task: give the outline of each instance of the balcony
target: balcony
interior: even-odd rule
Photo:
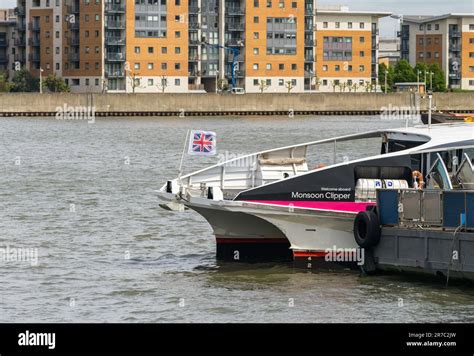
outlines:
[[[67,10],[69,14],[79,14],[80,12],[80,8],[79,4],[75,5],[71,5],[67,6]]]
[[[25,38],[15,38],[14,42],[15,46],[22,47],[24,47],[26,44]]]
[[[452,52],[461,52],[461,45],[459,44],[450,44],[449,47],[449,51]]]
[[[235,47],[243,47],[244,45],[245,44],[243,39],[230,39],[226,42],[226,46]]]
[[[201,44],[201,41],[200,41],[196,39],[190,39],[189,42],[190,46],[191,45],[197,46]]]
[[[19,53],[15,54],[14,59],[15,61],[24,63],[26,60],[26,58],[24,54],[17,54]]]
[[[238,78],[242,78],[245,77],[245,71],[243,70],[239,70],[235,72],[235,76]]]
[[[80,42],[79,37],[69,37],[68,39],[67,37],[67,42],[69,46],[79,46]]]
[[[25,15],[25,8],[23,6],[19,6],[15,8],[14,13],[16,15],[20,17],[24,17]]]
[[[192,62],[196,62],[200,60],[200,59],[199,55],[195,54],[190,54],[188,60]]]
[[[309,39],[305,39],[305,46],[309,47],[313,47],[315,43],[314,40]]]
[[[226,15],[231,16],[243,16],[245,12],[244,11],[242,8],[235,6],[236,7],[232,6],[230,7],[226,7],[225,10]]]
[[[449,36],[452,38],[461,38],[462,36],[461,32],[456,30],[450,30],[449,32]]]
[[[29,59],[29,61],[34,62],[40,62],[40,54],[38,53],[30,53],[28,57]]]
[[[108,21],[106,24],[106,28],[109,29],[125,29],[125,22],[123,21]]]
[[[107,53],[105,57],[106,61],[124,61],[125,59],[125,54],[123,53]]]
[[[246,26],[242,23],[229,23],[225,25],[225,29],[228,31],[244,31],[245,27]]]
[[[106,78],[121,78],[125,77],[125,71],[123,70],[118,70],[116,71],[111,71],[113,72],[107,71],[105,73]]]
[[[461,73],[450,73],[449,75],[449,79],[452,80],[461,80]]]
[[[35,32],[39,32],[40,30],[40,24],[38,23],[29,23],[28,25],[28,29],[31,31]]]
[[[189,13],[192,14],[197,14],[201,12],[200,8],[196,6],[190,6],[189,9]]]
[[[40,39],[39,37],[35,37],[33,38],[29,38],[28,41],[28,45],[30,46],[39,47],[40,45]]]
[[[197,22],[190,22],[189,24],[189,28],[192,29],[199,29],[201,28],[201,24]]]
[[[80,26],[79,27],[79,22],[73,22],[75,23],[68,22],[68,28],[72,30],[79,30]]]
[[[314,55],[305,55],[305,62],[314,62],[315,58],[314,60]]]
[[[17,22],[15,26],[16,30],[20,32],[24,32],[26,29],[25,23],[23,22]]]
[[[205,88],[203,84],[188,84],[188,90],[192,91],[195,90],[204,90],[204,88]]]
[[[0,64],[4,64],[8,63],[8,57],[5,55],[0,55]]]
[[[105,40],[106,45],[112,45],[121,46],[125,45],[125,38],[123,37],[116,37],[110,36],[112,37],[106,37]]]
[[[125,11],[125,6],[124,4],[106,3],[105,6],[105,12],[114,13],[112,12],[119,13],[124,13]]]
[[[80,58],[80,54],[78,53],[70,53],[68,56],[69,61],[74,62],[79,62]]]
[[[10,42],[6,39],[0,39],[0,48],[8,47],[9,43]]]

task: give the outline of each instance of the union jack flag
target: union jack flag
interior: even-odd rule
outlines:
[[[193,155],[216,155],[216,133],[209,131],[204,131],[192,130],[191,133],[189,143],[188,154]]]

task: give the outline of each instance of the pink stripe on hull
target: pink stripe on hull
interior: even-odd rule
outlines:
[[[246,202],[255,203],[272,205],[285,206],[291,206],[310,209],[322,210],[335,211],[357,213],[361,211],[365,211],[367,207],[376,205],[375,203],[359,202],[340,202],[318,201],[270,201],[254,200],[250,200]]]

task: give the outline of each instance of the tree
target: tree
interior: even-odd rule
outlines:
[[[51,75],[51,74],[47,76],[43,82],[43,87],[48,89],[51,92],[56,92],[54,93],[61,92],[69,92],[70,90],[69,86],[65,83],[65,81],[61,78],[56,77],[56,75]]]
[[[385,92],[385,88],[387,92],[391,92],[393,88],[394,82],[395,71],[393,67],[389,66],[387,67],[385,63],[381,63],[383,64],[379,64],[379,83],[381,83],[381,87],[383,92]],[[386,71],[387,73],[387,88],[385,87]]]
[[[338,82],[334,80],[334,81],[331,82],[332,88],[333,86],[333,90],[334,94],[336,92],[336,88],[339,86],[340,86]]]
[[[260,92],[263,93],[269,86],[266,81],[266,80],[261,79],[263,80],[260,80],[259,85]]]
[[[0,73],[0,92],[9,92],[11,89],[11,85],[7,80],[7,78],[6,73]]]
[[[393,79],[394,83],[413,82],[417,81],[417,76],[415,71],[411,66],[407,60],[401,60],[395,66]]]
[[[287,89],[289,94],[294,87],[293,83],[290,79],[290,81],[286,81],[285,86]]]
[[[429,69],[432,73],[433,71],[432,83],[433,87],[433,91],[438,92],[446,92],[447,89],[445,76],[443,71],[441,69],[437,63],[433,63],[435,64],[430,65]]]
[[[16,72],[12,79],[12,83],[11,92],[39,92],[39,78],[35,78],[27,69],[23,69]]]
[[[157,85],[158,88],[160,88],[163,94],[168,86],[168,79],[165,75],[161,76],[159,81]]]
[[[141,79],[136,72],[130,71],[128,71],[128,77],[130,81],[130,84],[132,88],[132,93],[135,93],[136,88],[139,88],[141,84]]]

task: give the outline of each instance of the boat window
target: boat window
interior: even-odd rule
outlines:
[[[464,157],[459,166],[459,168],[456,174],[456,179],[460,186],[464,189],[474,189],[474,167],[471,160],[470,156],[465,152],[463,157]]]
[[[436,153],[434,158],[435,158],[434,162],[427,176],[428,178],[428,188],[439,189],[452,190],[453,188],[449,174],[449,173],[440,153]]]

